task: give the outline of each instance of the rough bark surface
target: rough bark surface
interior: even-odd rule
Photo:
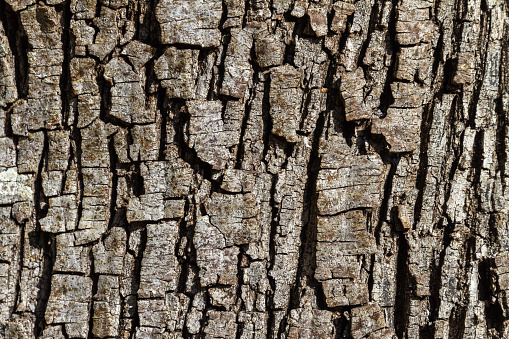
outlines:
[[[0,338],[372,338],[509,338],[509,99],[508,2],[497,0],[0,0]]]

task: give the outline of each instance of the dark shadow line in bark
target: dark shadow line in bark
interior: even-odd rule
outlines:
[[[474,260],[475,252],[475,237],[470,237],[461,245],[465,247],[465,249],[460,251],[464,258],[458,258],[460,262],[465,262],[464,266],[460,268],[460,271],[457,277],[457,285],[459,290],[461,285],[465,286],[465,295],[456,303],[451,312],[449,319],[449,337],[454,338],[463,339],[465,335],[465,330],[466,326],[465,322],[468,308],[467,305],[469,297],[468,280],[468,273],[472,266],[470,263]]]
[[[431,103],[424,107],[423,113],[421,121],[420,136],[419,165],[416,180],[417,195],[414,207],[414,220],[412,229],[416,229],[417,225],[420,221],[423,204],[424,194],[426,187],[426,179],[428,171],[428,152],[430,136],[430,129],[432,124],[435,104]]]
[[[408,325],[410,298],[410,279],[408,266],[409,254],[409,246],[404,233],[399,233],[399,237],[398,241],[399,245],[397,257],[396,278],[396,289],[394,309],[394,319],[395,331],[398,338],[403,338]]]
[[[38,337],[42,332],[45,326],[45,321],[44,317],[51,287],[51,278],[56,251],[54,238],[48,233],[42,231],[39,220],[47,215],[47,209],[41,209],[41,202],[46,200],[43,192],[42,183],[42,172],[44,169],[49,147],[48,135],[44,131],[44,137],[43,148],[34,185],[34,204],[36,227],[34,235],[38,237],[38,246],[43,249],[43,254],[44,258],[42,274],[38,284],[39,290],[37,297],[36,310],[35,312],[36,316],[34,332],[35,337]]]
[[[475,83],[471,100],[468,109],[468,114],[467,127],[476,128],[475,120],[477,111],[477,105],[479,101],[483,80],[485,77],[487,56],[488,52],[489,34],[490,30],[490,18],[486,2],[486,0],[481,0],[481,10],[480,27],[478,43],[476,50],[480,52],[480,58],[479,63],[476,67],[476,72]]]
[[[492,297],[496,292],[496,287],[493,283],[496,279],[493,270],[494,259],[484,259],[479,262],[478,270],[479,272],[479,281],[478,298],[480,301],[484,301],[486,322],[486,326],[488,330],[494,330],[501,334],[503,333],[504,325],[504,318],[500,316],[503,312],[501,301],[497,300],[496,302],[492,302]]]
[[[289,311],[300,307],[300,300],[302,296],[302,286],[309,285],[314,289],[317,296],[317,304],[320,309],[326,309],[325,297],[322,290],[321,285],[314,277],[316,262],[317,221],[318,215],[316,184],[320,167],[321,159],[319,155],[319,144],[323,131],[325,123],[325,113],[321,112],[318,118],[313,136],[312,146],[307,169],[307,179],[304,190],[303,212],[301,216],[302,228],[300,236],[301,245],[299,251],[298,266],[295,285],[291,288],[289,308],[286,317],[287,319],[289,315]]]
[[[117,194],[118,182],[117,168],[118,158],[115,150],[114,143],[114,135],[109,137],[108,143],[109,157],[110,159],[109,170],[111,174],[111,185],[110,206],[109,210],[110,214],[108,224],[108,230],[113,227],[117,218],[116,212],[117,212],[116,204],[117,198],[118,192]]]
[[[273,270],[275,262],[276,248],[275,240],[277,233],[278,220],[279,210],[277,206],[275,201],[277,177],[276,175],[271,175],[271,181],[270,199],[269,204],[271,208],[271,222],[270,227],[269,250],[269,266],[267,270],[269,272]],[[275,337],[273,335],[275,325],[274,306],[274,294],[276,287],[276,283],[274,278],[269,274],[267,276],[271,290],[267,294],[268,317],[267,322],[268,329],[267,332],[267,339]]]
[[[175,139],[173,142],[178,146],[180,153],[179,155],[184,161],[190,165],[193,170],[212,183],[212,192],[218,191],[220,187],[217,181],[213,179],[214,170],[211,165],[200,159],[196,151],[188,145],[185,139],[186,129],[186,125],[189,121],[189,114],[185,105],[185,100],[173,99],[169,101],[169,111],[172,111],[174,117],[173,124],[175,131]]]
[[[137,303],[138,299],[138,292],[140,284],[141,278],[141,268],[144,252],[146,248],[147,242],[147,236],[146,223],[130,223],[130,232],[135,230],[141,228],[140,241],[138,252],[135,256],[135,260],[132,277],[131,294],[135,296],[136,301],[134,309],[134,315],[132,323],[131,332],[131,338],[134,338],[137,329],[140,325],[140,320]]]
[[[13,313],[15,313],[17,309],[20,297],[21,285],[21,280],[23,269],[23,262],[25,246],[26,221],[23,221],[21,224],[15,223],[18,224],[20,235],[19,247],[18,266],[18,275],[16,279],[15,293],[14,300]]]
[[[383,196],[379,211],[378,222],[374,230],[374,234],[376,241],[377,245],[381,243],[380,234],[382,227],[383,222],[391,222],[387,218],[389,201],[392,191],[393,181],[397,168],[400,159],[398,155],[394,155],[390,164],[390,168],[387,175],[384,185]]]
[[[271,132],[272,132],[273,123],[270,114],[270,94],[271,78],[269,74],[264,75],[264,82],[262,104],[262,112],[263,130],[263,134],[262,136],[264,148],[263,151],[263,156],[262,160],[267,167],[268,164],[266,159],[270,146],[270,138],[273,136]]]
[[[179,229],[179,241],[177,241],[174,250],[174,252],[179,262],[181,269],[178,281],[177,288],[177,293],[184,293],[186,289],[186,282],[190,267],[190,246],[191,246],[193,237],[192,236],[194,232],[189,228],[185,218],[181,218],[178,223]],[[182,257],[178,252],[182,245],[182,242],[185,237],[186,241],[186,247],[184,250],[185,252]],[[186,215],[188,215],[190,208],[190,202],[186,199],[184,210]]]
[[[497,167],[496,169],[499,173],[500,179],[502,182],[502,187],[505,192],[506,184],[505,180],[506,172],[507,153],[506,144],[506,140],[507,136],[506,127],[508,124],[506,117],[506,112],[504,112],[502,94],[497,98],[496,103],[497,123],[496,142],[495,149],[496,153]],[[499,82],[502,84],[502,81]]]
[[[14,11],[10,5],[4,0],[0,1],[0,21],[3,25],[9,44],[9,46],[14,57],[16,86],[18,94],[18,98],[23,98],[27,96],[28,92],[28,52],[29,48],[28,37],[21,21],[20,15]]]
[[[61,118],[63,123],[62,125],[66,127],[70,112],[69,107],[70,109],[71,85],[70,61],[73,56],[72,50],[70,27],[71,15],[70,2],[67,2],[62,5],[55,7],[62,12],[62,27],[63,31],[61,37],[63,53],[62,72],[59,82],[61,101]]]
[[[90,272],[90,277],[92,281],[92,292],[89,305],[89,321],[88,334],[87,339],[92,339],[96,337],[93,334],[94,307],[95,302],[94,297],[97,293],[98,289],[99,274],[95,272],[94,256],[93,254],[92,247],[90,247],[89,250]],[[102,242],[102,239],[98,240]]]
[[[45,313],[51,290],[51,278],[53,270],[54,260],[56,253],[56,245],[55,238],[51,236],[51,234],[44,232],[36,231],[36,235],[34,235],[41,246],[43,251],[43,260],[41,276],[37,285],[39,289],[37,296],[37,300],[35,308],[35,323],[34,334],[35,338],[39,338],[46,325],[45,318]]]
[[[387,54],[391,57],[390,65],[387,71],[386,78],[384,86],[382,93],[380,97],[380,103],[378,109],[382,113],[382,118],[386,116],[388,108],[393,104],[395,100],[392,94],[392,90],[390,84],[395,81],[394,74],[396,67],[396,60],[397,53],[400,48],[399,44],[396,39],[396,30],[397,12],[396,8],[398,4],[398,0],[392,0],[392,7],[388,26],[388,30],[386,36],[386,46]]]
[[[166,153],[167,135],[168,113],[168,107],[166,99],[165,90],[159,85],[157,93],[157,105],[159,112],[161,115],[161,124],[159,145],[159,149],[158,160],[162,161],[166,160]]]

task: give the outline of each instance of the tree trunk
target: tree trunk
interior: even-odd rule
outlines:
[[[509,172],[509,138],[508,3],[499,0],[87,0],[0,0],[0,338],[509,338]]]

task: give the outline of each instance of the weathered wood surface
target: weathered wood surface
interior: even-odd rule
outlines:
[[[509,338],[509,138],[508,1],[493,0],[0,0],[0,338]]]

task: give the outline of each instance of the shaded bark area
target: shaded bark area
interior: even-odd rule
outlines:
[[[504,338],[509,337],[509,190],[507,182],[509,136],[508,3],[500,0],[185,0],[0,0],[0,338]]]

